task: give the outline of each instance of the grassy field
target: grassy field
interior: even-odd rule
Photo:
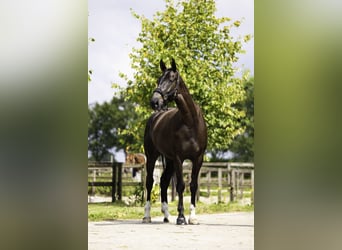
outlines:
[[[122,202],[117,202],[113,203],[107,202],[102,203],[88,203],[88,221],[116,220],[119,219],[142,219],[144,215],[144,206],[128,206]],[[200,202],[196,204],[196,214],[207,214],[227,212],[246,211],[254,211],[254,205],[242,205],[236,202],[226,204],[222,203],[216,204],[208,204]],[[153,204],[151,210],[151,217],[161,216],[162,214],[160,210],[161,205],[159,201],[158,203]],[[172,216],[177,216],[177,202],[169,202],[169,211]],[[188,215],[189,213],[189,208],[190,204],[186,202],[184,204],[185,210],[185,214]]]

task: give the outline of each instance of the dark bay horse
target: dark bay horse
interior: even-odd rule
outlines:
[[[150,209],[151,190],[153,185],[153,173],[155,162],[161,154],[165,159],[166,165],[160,180],[162,209],[164,216],[164,222],[169,222],[168,218],[169,214],[168,209],[167,190],[171,178],[175,172],[177,181],[176,188],[179,197],[178,204],[178,213],[177,224],[187,224],[184,214],[183,198],[183,194],[185,187],[183,176],[182,164],[185,159],[190,159],[192,163],[191,184],[190,182],[191,198],[189,224],[198,224],[195,213],[196,192],[198,187],[198,176],[202,163],[207,144],[207,130],[201,109],[193,100],[188,90],[177,69],[174,59],[172,59],[171,68],[167,69],[163,61],[160,61],[160,67],[162,71],[162,75],[158,80],[158,87],[154,90],[151,102],[151,106],[155,111],[148,120],[146,125],[144,139],[144,147],[147,160],[147,174],[146,178],[147,200],[145,207],[145,215],[142,222],[147,223],[151,222]],[[167,102],[175,101],[177,108],[167,109]]]

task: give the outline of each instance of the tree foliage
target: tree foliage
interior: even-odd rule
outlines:
[[[134,144],[134,138],[131,136],[126,134],[122,134],[121,131],[127,128],[127,124],[132,122],[136,117],[133,106],[130,102],[125,101],[123,97],[113,97],[110,103],[106,102],[102,104],[96,103],[94,107],[88,108],[88,149],[96,161],[102,161],[111,149],[115,148],[116,151],[122,150],[126,150],[127,145]]]
[[[229,150],[234,153],[233,160],[243,162],[254,162],[254,78],[251,78],[244,82],[244,87],[246,95],[246,99],[239,103],[237,103],[238,108],[245,110],[246,116],[241,120],[242,125],[246,128],[244,133],[236,137],[233,142]]]
[[[164,11],[155,13],[152,21],[132,11],[133,16],[141,21],[141,31],[137,39],[141,43],[141,47],[133,49],[130,54],[131,66],[134,71],[133,79],[129,79],[125,74],[120,73],[121,77],[127,80],[128,85],[125,91],[126,99],[135,103],[138,116],[136,123],[130,125],[129,131],[139,140],[142,146],[145,122],[152,112],[149,103],[152,92],[156,87],[157,80],[160,75],[159,62],[162,58],[166,63],[168,59],[175,58],[179,71],[193,98],[202,108],[208,128],[208,149],[225,149],[232,142],[234,137],[245,132],[241,120],[245,115],[245,111],[238,108],[235,104],[242,101],[245,95],[241,78],[234,77],[237,69],[233,66],[238,60],[238,54],[243,53],[242,44],[250,39],[250,35],[238,38],[233,38],[230,33],[232,29],[239,27],[240,21],[233,22],[230,18],[225,17],[219,18],[215,16],[216,7],[214,0],[196,0],[178,1],[166,0],[166,7]]]
[[[225,161],[227,160],[239,162],[254,162],[254,79],[253,77],[243,82],[245,93],[245,97],[242,101],[235,104],[238,109],[244,110],[246,116],[240,120],[243,127],[245,127],[245,132],[235,137],[233,141],[229,147],[223,150],[212,150],[209,152],[211,157],[211,161]],[[228,150],[232,155],[232,156],[228,154]]]

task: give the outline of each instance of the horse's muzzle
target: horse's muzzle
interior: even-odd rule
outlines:
[[[162,109],[163,107],[163,102],[164,102],[162,97],[159,93],[155,92],[152,97],[150,103],[152,109],[154,110],[158,110],[158,111]]]
[[[152,99],[150,103],[152,109],[154,110],[158,110],[159,109],[160,110],[158,102],[158,100]]]

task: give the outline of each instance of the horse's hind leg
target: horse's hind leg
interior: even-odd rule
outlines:
[[[158,155],[156,152],[155,154],[147,155],[146,172],[147,172],[146,179],[147,201],[146,201],[144,218],[143,219],[143,223],[150,223],[151,221],[150,211],[151,207],[151,192],[153,185],[154,180],[153,178],[153,174],[155,162],[158,156]]]
[[[197,219],[195,211],[196,203],[196,194],[198,187],[198,178],[201,166],[202,166],[203,159],[203,155],[196,160],[198,161],[193,161],[193,165],[192,169],[191,178],[190,188],[191,194],[191,200],[190,211],[189,224],[199,224],[198,220]]]
[[[160,180],[161,194],[161,200],[162,204],[161,205],[161,210],[163,214],[164,212],[164,222],[167,223],[169,222],[169,218],[168,220],[169,215],[168,208],[167,191],[170,181],[171,178],[174,172],[173,163],[171,160],[166,159],[166,167],[162,175]]]

